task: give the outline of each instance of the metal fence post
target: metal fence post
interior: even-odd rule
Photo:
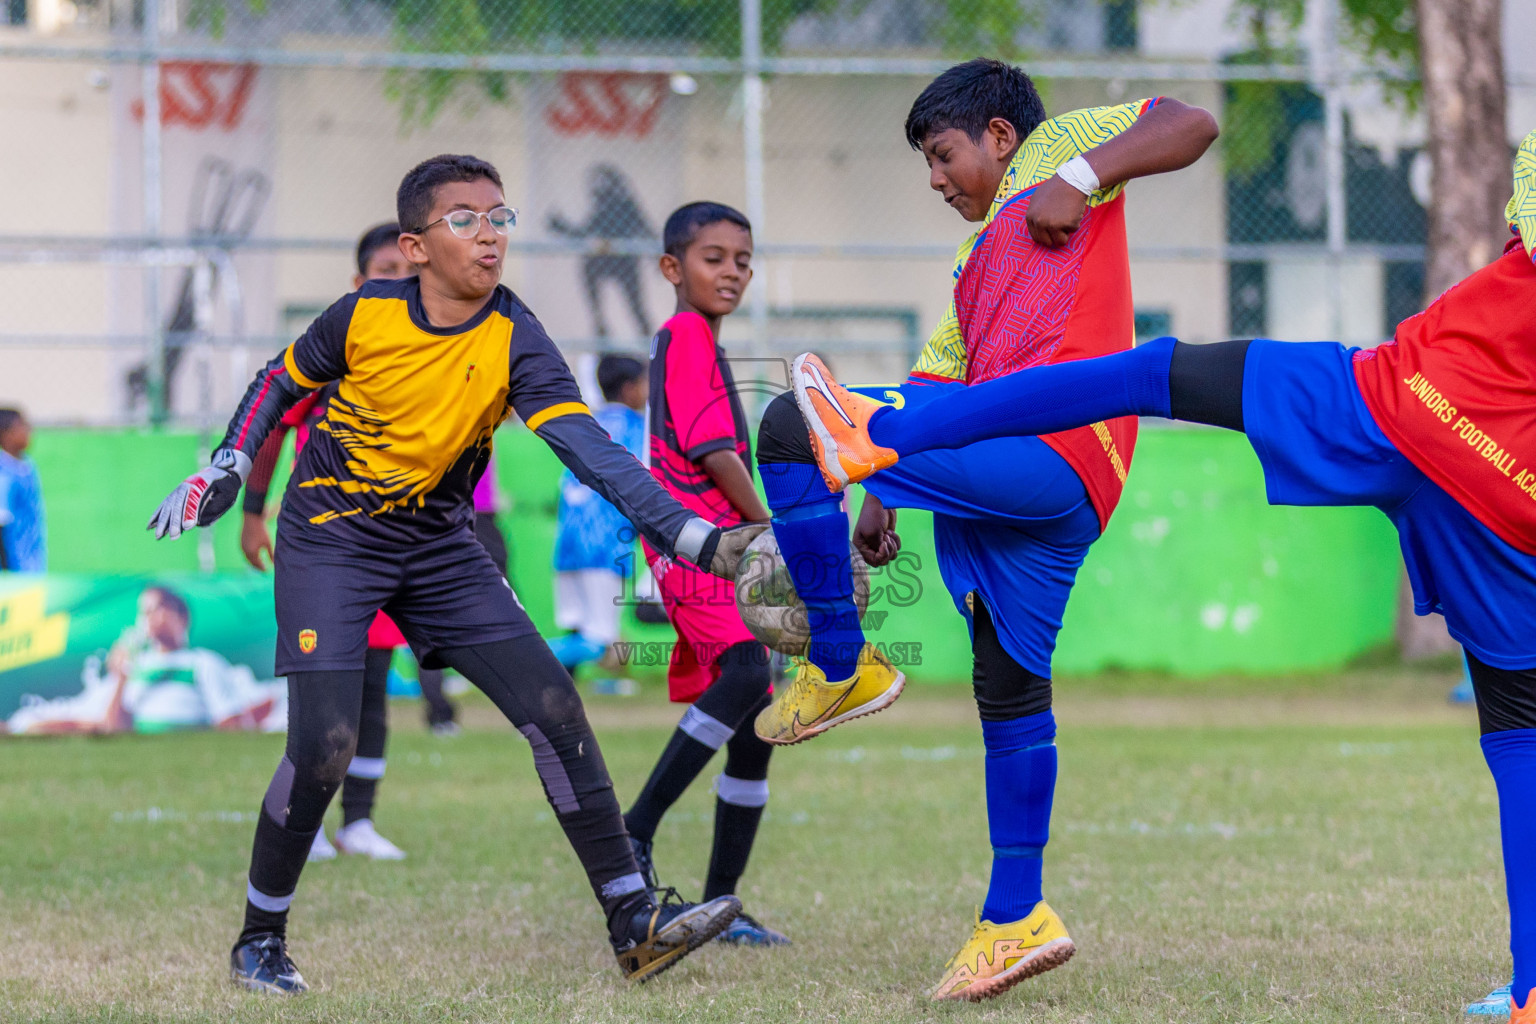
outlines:
[[[1328,292],[1330,333],[1333,340],[1344,341],[1344,298],[1343,265],[1347,236],[1345,173],[1345,142],[1342,76],[1340,66],[1338,0],[1320,0],[1319,76],[1324,99],[1326,218],[1329,279]]]
[[[141,87],[143,95],[142,151],[143,229],[145,244],[153,250],[150,260],[146,262],[143,289],[145,335],[149,342],[146,363],[146,379],[150,421],[157,427],[165,422],[168,415],[165,399],[164,360],[164,336],[160,319],[160,267],[158,261],[163,224],[162,201],[162,153],[161,70],[159,58],[160,0],[143,0],[141,36],[144,53],[141,57]]]
[[[765,238],[763,115],[764,98],[761,0],[741,0],[743,97],[743,133],[745,168],[746,212],[758,240]],[[768,317],[767,266],[758,258],[755,269],[758,282],[753,290],[749,314],[752,334],[751,346],[754,357],[761,357],[767,350]]]

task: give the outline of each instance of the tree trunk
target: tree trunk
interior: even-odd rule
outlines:
[[[1511,157],[1506,132],[1505,88],[1501,39],[1501,0],[1415,0],[1420,50],[1420,64],[1432,173],[1425,280],[1425,304],[1465,277],[1498,257],[1509,235],[1502,211],[1511,189]],[[1414,617],[1405,580],[1398,606],[1397,637],[1402,656],[1410,661],[1456,649],[1439,617]]]
[[[1432,183],[1426,275],[1426,303],[1455,283],[1498,257],[1510,235],[1502,211],[1511,191],[1511,152],[1506,133],[1506,100],[1501,48],[1501,0],[1416,0],[1424,106],[1428,122],[1428,148],[1431,159]]]

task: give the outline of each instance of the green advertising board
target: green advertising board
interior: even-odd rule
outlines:
[[[1055,662],[1059,673],[1087,673],[1114,666],[1200,674],[1224,671],[1267,673],[1335,667],[1391,639],[1400,562],[1391,525],[1375,510],[1275,508],[1266,504],[1260,467],[1241,435],[1213,429],[1143,428],[1123,500],[1104,536],[1090,552],[1067,610]],[[258,643],[271,643],[271,578],[247,568],[238,550],[239,514],[229,514],[210,531],[209,543],[194,538],[156,543],[143,528],[149,514],[173,483],[197,468],[207,442],[189,433],[38,430],[34,446],[48,505],[51,570],[98,575],[189,573],[228,601],[247,601],[236,621]],[[971,674],[967,628],[942,584],[935,558],[931,515],[909,511],[902,515],[903,561],[878,578],[871,637],[886,644],[899,643],[920,660],[908,674],[920,682],[964,682]],[[560,463],[536,437],[515,423],[497,433],[497,478],[512,507],[500,517],[511,548],[513,583],[533,619],[547,633],[554,632],[551,564]],[[663,642],[672,638],[668,626],[643,626],[628,618],[626,638]],[[0,674],[0,710],[14,686]],[[209,579],[194,572],[205,563],[217,572]]]
[[[9,718],[28,695],[44,700],[77,696],[113,673],[112,652],[128,660],[156,643],[156,637],[146,634],[146,613],[165,603],[177,619],[168,630],[171,640],[161,646],[173,651],[208,652],[209,658],[248,670],[251,680],[271,679],[276,633],[270,581],[253,573],[240,575],[170,572],[156,575],[0,574],[0,721]]]

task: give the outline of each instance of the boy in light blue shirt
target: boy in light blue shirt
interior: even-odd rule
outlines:
[[[25,455],[30,442],[31,428],[25,416],[17,409],[0,407],[0,571],[46,572],[46,531],[40,483],[35,463]]]

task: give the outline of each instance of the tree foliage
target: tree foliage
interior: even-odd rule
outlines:
[[[725,57],[741,55],[740,4],[722,0],[384,0],[394,10],[397,45],[408,51],[475,54],[524,53],[555,55],[631,49],[642,43],[646,51]],[[504,103],[511,93],[507,75],[430,70],[393,73],[386,89],[400,103],[405,124],[429,124],[447,103],[466,86],[478,86],[480,98]],[[769,53],[776,49],[786,26],[801,14],[825,8],[830,0],[771,0],[763,8],[763,42]]]
[[[393,14],[395,45],[406,52],[478,55],[509,54],[582,55],[625,51],[730,58],[741,56],[741,14],[739,0],[373,0]],[[915,32],[947,54],[968,57],[983,53],[1013,60],[1022,56],[1020,41],[1025,28],[1037,24],[1051,0],[929,0],[900,6],[902,15],[917,22]],[[428,125],[454,97],[504,102],[512,95],[508,74],[430,69],[391,72],[385,91],[400,104],[405,125]],[[786,28],[803,15],[865,14],[873,0],[762,0],[762,48],[770,57],[779,51]],[[269,0],[189,0],[189,26],[223,38],[230,5],[243,4],[248,14],[267,14]]]
[[[1336,0],[1339,7],[1341,42],[1379,67],[1396,72],[1398,78],[1412,78],[1418,69],[1418,36],[1413,0]],[[1308,6],[1307,0],[1233,0],[1233,17],[1248,29],[1253,53],[1261,57],[1292,52]]]
[[[1378,68],[1391,72],[1386,80],[1388,92],[1413,109],[1419,101],[1418,61],[1419,47],[1413,0],[1338,0],[1340,42]],[[1245,177],[1265,168],[1272,161],[1275,142],[1286,130],[1285,92],[1303,87],[1288,82],[1238,81],[1230,85],[1223,118],[1230,125],[1241,125],[1241,130],[1222,133],[1223,154],[1229,172]],[[1305,58],[1298,46],[1299,31],[1307,12],[1307,0],[1234,0],[1233,17],[1248,33],[1250,49],[1230,59],[1233,64],[1301,63]]]
[[[562,54],[624,51],[645,43],[644,51],[735,58],[741,55],[740,5],[734,0],[383,0],[395,12],[397,44],[410,51],[457,53],[519,53]],[[1008,58],[1020,56],[1021,30],[1036,22],[1047,0],[933,0],[921,16],[924,31],[947,53],[969,56],[982,52]],[[500,103],[509,95],[504,75],[438,71],[398,72],[389,79],[388,92],[401,103],[406,124],[428,124],[465,84],[478,83],[482,97]],[[872,0],[763,0],[762,38],[765,55],[778,53],[786,28],[805,14],[863,13]]]

